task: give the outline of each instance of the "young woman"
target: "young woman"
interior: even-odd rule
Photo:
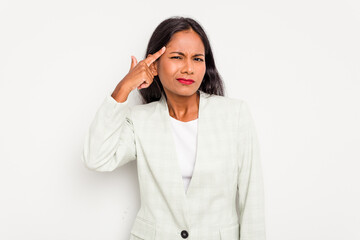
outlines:
[[[187,239],[196,240],[265,240],[264,193],[258,141],[252,117],[248,107],[244,100],[225,97],[221,78],[217,70],[208,38],[200,24],[191,18],[173,17],[162,21],[151,36],[144,59],[139,62],[133,56],[129,73],[121,80],[112,93],[107,95],[97,112],[86,136],[82,160],[88,168],[98,171],[111,171],[131,161],[137,161],[141,206],[131,231],[130,239],[161,240]],[[138,89],[144,104],[129,107],[128,96],[133,89]]]

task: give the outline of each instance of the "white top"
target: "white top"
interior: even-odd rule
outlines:
[[[172,123],[172,129],[174,141],[176,147],[177,157],[179,164],[184,185],[185,192],[187,191],[193,172],[196,158],[197,140],[197,127],[198,119],[192,120],[187,122],[183,122],[178,120],[174,118],[169,115]]]

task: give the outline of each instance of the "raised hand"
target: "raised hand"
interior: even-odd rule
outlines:
[[[140,89],[149,87],[153,81],[154,76],[155,76],[153,72],[150,68],[151,64],[152,64],[165,52],[166,48],[164,45],[164,47],[155,53],[154,54],[150,54],[143,60],[138,63],[136,59],[133,55],[131,58],[132,59],[130,69],[127,75],[123,78],[124,84],[131,87],[129,88],[132,90],[136,88]]]

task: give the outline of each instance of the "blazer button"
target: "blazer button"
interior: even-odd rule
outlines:
[[[184,231],[181,231],[181,237],[183,238],[187,238],[188,236],[188,232],[186,230],[182,230]]]

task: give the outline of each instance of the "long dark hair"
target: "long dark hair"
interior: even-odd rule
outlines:
[[[145,55],[145,59],[149,54],[153,54],[158,51],[170,41],[172,36],[177,32],[192,29],[201,37],[205,50],[205,57],[206,71],[201,84],[198,90],[205,92],[212,95],[217,95],[224,96],[224,84],[222,79],[216,68],[209,40],[205,32],[199,23],[193,19],[178,16],[174,16],[163,21],[156,27],[149,41]],[[148,103],[159,100],[162,94],[165,94],[163,87],[158,76],[155,76],[152,84],[148,87],[139,90],[143,103]]]

